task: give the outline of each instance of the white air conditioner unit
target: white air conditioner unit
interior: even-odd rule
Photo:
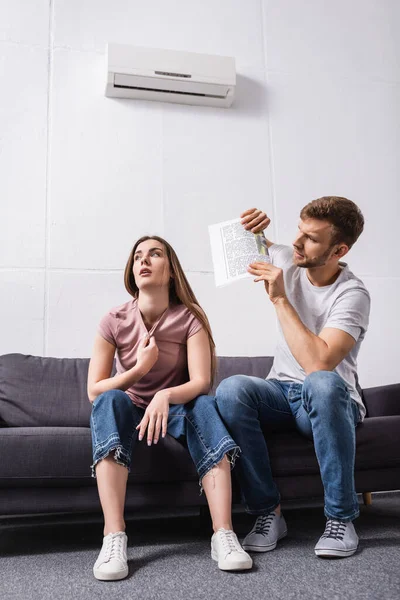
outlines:
[[[187,104],[225,107],[229,107],[233,102],[236,82],[235,59],[231,57],[227,57],[177,51],[143,48],[117,44],[107,44],[107,82],[105,95],[109,97],[144,99]]]

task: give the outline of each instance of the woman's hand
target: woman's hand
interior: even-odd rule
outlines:
[[[159,350],[156,344],[154,336],[150,337],[146,334],[139,344],[137,355],[137,366],[140,370],[145,375],[150,371],[158,359]]]
[[[154,445],[158,442],[161,432],[163,438],[166,435],[169,410],[169,390],[162,390],[157,392],[146,409],[144,416],[136,429],[139,429],[139,442],[143,439],[147,427],[147,443],[149,447],[154,440]]]

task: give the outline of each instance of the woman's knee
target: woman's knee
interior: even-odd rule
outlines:
[[[93,405],[97,412],[104,411],[102,410],[113,411],[118,410],[118,412],[132,411],[132,402],[128,395],[121,390],[117,389],[112,389],[101,394],[94,400]]]
[[[191,416],[207,419],[210,414],[217,413],[217,407],[215,397],[206,395],[200,395],[190,402],[186,404],[182,405],[181,409],[188,415],[193,415]]]

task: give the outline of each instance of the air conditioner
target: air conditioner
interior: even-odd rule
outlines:
[[[235,59],[230,57],[166,50],[154,49],[115,44],[107,44],[107,83],[105,93],[106,97],[129,98],[221,107],[228,107],[233,103],[236,82]]]

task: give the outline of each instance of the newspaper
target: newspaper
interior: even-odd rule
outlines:
[[[238,280],[252,276],[247,271],[249,264],[256,261],[260,261],[271,262],[270,259],[266,240],[263,232],[254,234],[244,229],[239,218],[209,226],[209,232],[214,269],[215,281],[217,287],[223,286]]]

